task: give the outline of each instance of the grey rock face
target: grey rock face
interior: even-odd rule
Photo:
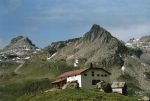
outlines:
[[[134,48],[138,48],[142,50],[143,52],[143,53],[140,58],[142,58],[140,59],[149,64],[150,64],[150,35],[146,35],[148,36],[144,36],[139,39],[133,39],[135,38],[129,39],[131,40],[127,42],[126,45],[128,47]]]
[[[8,45],[3,49],[0,51],[0,54],[15,55],[21,56],[25,55],[29,55],[30,54],[38,48],[32,43],[32,42],[29,38],[21,36],[19,36],[17,37],[12,39],[9,45]]]
[[[98,65],[107,66],[109,65],[110,66],[114,64],[117,64],[122,65],[123,63],[121,56],[122,56],[129,53],[127,52],[130,51],[121,41],[114,37],[106,30],[98,25],[94,24],[88,32],[84,34],[84,36],[80,38],[64,41],[56,42],[51,44],[48,49],[52,54],[57,52],[57,55],[53,58],[55,59],[64,58],[68,61],[72,61],[74,57],[75,58],[79,58],[79,60],[84,61],[85,64],[88,64],[92,62],[98,64]]]
[[[150,42],[150,35],[146,35],[148,36],[142,36],[144,37],[140,38],[140,41],[145,42]]]
[[[108,42],[112,36],[111,35],[108,31],[98,25],[94,24],[91,28],[89,32],[88,32],[84,35],[84,39],[87,40],[91,41],[91,42],[101,38],[104,42]]]
[[[49,54],[53,55],[52,54],[58,51],[64,47],[70,44],[79,40],[81,38],[73,38],[75,39],[71,39],[64,41],[53,42],[53,43],[45,48],[45,51],[46,49],[49,53]]]

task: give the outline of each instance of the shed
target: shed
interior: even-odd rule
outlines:
[[[127,84],[124,82],[113,82],[111,86],[112,88],[112,92],[121,93],[119,94],[127,95]]]

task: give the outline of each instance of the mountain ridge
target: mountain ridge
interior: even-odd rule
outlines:
[[[65,58],[66,56],[68,61],[72,61],[74,59],[70,60],[70,59],[73,54],[74,56],[75,57],[87,59],[87,63],[85,64],[96,61],[96,62],[101,60],[102,58],[103,63],[100,64],[105,64],[106,67],[108,65],[106,64],[107,62],[109,66],[113,64],[113,60],[111,60],[111,58],[115,60],[114,62],[117,61],[119,61],[119,64],[123,65],[122,60],[119,55],[119,54],[123,56],[124,55],[129,53],[127,52],[134,53],[129,50],[128,49],[121,41],[111,35],[108,31],[96,24],[94,24],[89,31],[84,34],[83,37],[79,38],[79,39],[74,41],[69,44],[64,46],[63,48],[59,49],[59,51],[56,51],[50,54],[58,53],[54,58],[56,57],[56,59],[60,57]],[[108,63],[109,61],[111,63]],[[102,55],[100,54],[103,53]]]

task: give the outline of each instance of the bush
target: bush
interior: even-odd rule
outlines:
[[[29,83],[28,81],[27,83],[23,89],[24,94],[25,93],[29,93],[39,91],[43,91],[51,87],[51,84],[49,79],[46,78],[41,80],[35,81],[33,81]]]

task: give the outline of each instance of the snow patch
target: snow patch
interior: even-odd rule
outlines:
[[[12,60],[15,61],[14,57]]]
[[[135,58],[135,56],[130,56],[133,58]]]
[[[78,67],[78,64],[76,63],[74,63],[74,67]]]
[[[120,57],[123,57],[121,56],[123,55],[119,54]]]
[[[142,63],[140,64],[143,65],[144,67],[148,66],[146,64]]]
[[[23,59],[27,59],[26,60],[30,59],[30,57],[26,57]]]
[[[21,60],[19,59],[21,58],[17,57],[18,60]]]
[[[36,49],[36,51],[41,51],[41,49]]]
[[[48,57],[47,60],[49,60],[53,58],[57,53],[55,53],[50,56],[52,57]]]
[[[28,51],[31,49],[27,48],[24,50]]]
[[[125,66],[122,66],[121,68],[121,72],[122,70],[124,73],[125,69]]]
[[[132,46],[132,44],[130,43],[126,43],[126,46]]]
[[[36,54],[38,52],[34,51],[33,54]]]

